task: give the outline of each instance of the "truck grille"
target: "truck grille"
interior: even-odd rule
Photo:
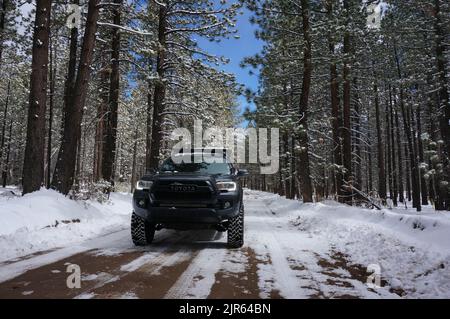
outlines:
[[[152,193],[157,205],[163,206],[197,207],[201,207],[211,202],[214,198],[214,191],[211,185],[207,181],[197,180],[199,181],[166,180],[162,181],[157,181],[153,186]]]

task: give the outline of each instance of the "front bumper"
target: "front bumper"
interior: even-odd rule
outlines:
[[[157,203],[153,202],[149,192],[145,191],[135,191],[133,198],[133,208],[135,213],[149,222],[156,224],[208,224],[215,225],[236,216],[239,212],[239,208],[241,203],[241,199],[238,192],[220,193],[213,202],[203,203],[190,203],[187,205],[180,203],[173,203],[173,205],[164,204],[164,206]],[[229,208],[222,207],[226,201],[232,204]]]

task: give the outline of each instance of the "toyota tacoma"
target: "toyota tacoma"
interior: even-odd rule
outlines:
[[[131,236],[134,244],[140,246],[150,244],[154,237],[156,231],[164,228],[181,230],[192,229],[214,229],[222,232],[227,231],[227,243],[230,248],[238,248],[242,246],[244,241],[244,215],[243,192],[240,179],[248,174],[247,170],[237,168],[227,159],[226,152],[223,152],[223,160],[215,162],[206,159],[203,155],[200,160],[194,160],[195,150],[187,154],[183,152],[182,156],[189,161],[180,161],[167,158],[157,170],[144,175],[137,183],[133,196],[133,210],[131,222]]]

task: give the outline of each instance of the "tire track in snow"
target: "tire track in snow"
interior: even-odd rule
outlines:
[[[167,299],[192,298],[206,298],[210,293],[212,287],[215,282],[215,275],[221,269],[221,265],[226,253],[226,247],[208,247],[200,251],[196,257],[192,261],[188,267],[169,290],[164,297]]]
[[[274,288],[279,290],[280,295],[285,298],[305,298],[310,295],[302,292],[301,285],[297,276],[290,266],[284,251],[286,248],[280,244],[280,240],[275,236],[278,230],[273,222],[277,217],[273,216],[267,206],[262,202],[255,199],[247,200],[246,207],[250,216],[247,216],[247,226],[246,231],[248,231],[252,240],[249,244],[257,253],[263,249],[267,253],[271,263],[270,267],[265,266],[260,268],[259,274],[261,278],[267,282],[273,281]],[[267,268],[272,273],[268,275],[264,272]],[[256,244],[256,247],[252,247],[252,244]],[[260,287],[263,291],[265,287]]]
[[[106,234],[96,238],[88,240],[79,244],[66,247],[50,251],[49,253],[35,256],[31,258],[22,260],[2,266],[0,274],[0,283],[1,283],[19,276],[29,271],[66,258],[81,253],[94,249],[104,248],[126,240],[124,239],[129,236],[125,229]]]
[[[120,281],[126,280],[126,277],[142,268],[146,267],[146,272],[150,275],[157,275],[162,268],[167,267],[182,261],[189,255],[188,251],[182,248],[177,251],[170,252],[172,246],[189,237],[189,236],[184,235],[173,238],[166,232],[158,239],[157,244],[163,244],[164,246],[159,247],[155,250],[151,251],[143,251],[144,254],[117,269],[111,274],[106,274],[92,287],[84,291],[75,297],[75,299],[83,298],[87,297],[92,298],[97,297],[96,291],[111,283],[116,283],[120,285]]]

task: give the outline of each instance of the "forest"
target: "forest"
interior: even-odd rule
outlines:
[[[2,185],[20,185],[24,195],[46,187],[75,198],[85,198],[100,190],[130,191],[146,169],[157,167],[160,160],[171,151],[170,132],[176,128],[191,128],[195,120],[221,127],[229,127],[280,128],[280,170],[274,175],[260,175],[255,168],[245,182],[247,187],[277,193],[288,198],[312,203],[331,198],[350,205],[414,207],[418,212],[427,204],[438,210],[450,210],[450,115],[449,88],[450,3],[445,0],[243,0],[239,1],[191,0],[184,1],[164,0],[1,0],[0,23],[0,164]],[[198,43],[199,37],[213,42],[240,37],[235,21],[244,9],[250,12],[252,24],[258,28],[254,36],[264,42],[262,51],[243,60],[241,66],[259,74],[259,88],[253,91],[221,68],[228,58],[207,52]],[[256,108],[245,108],[237,100],[242,95]]]

